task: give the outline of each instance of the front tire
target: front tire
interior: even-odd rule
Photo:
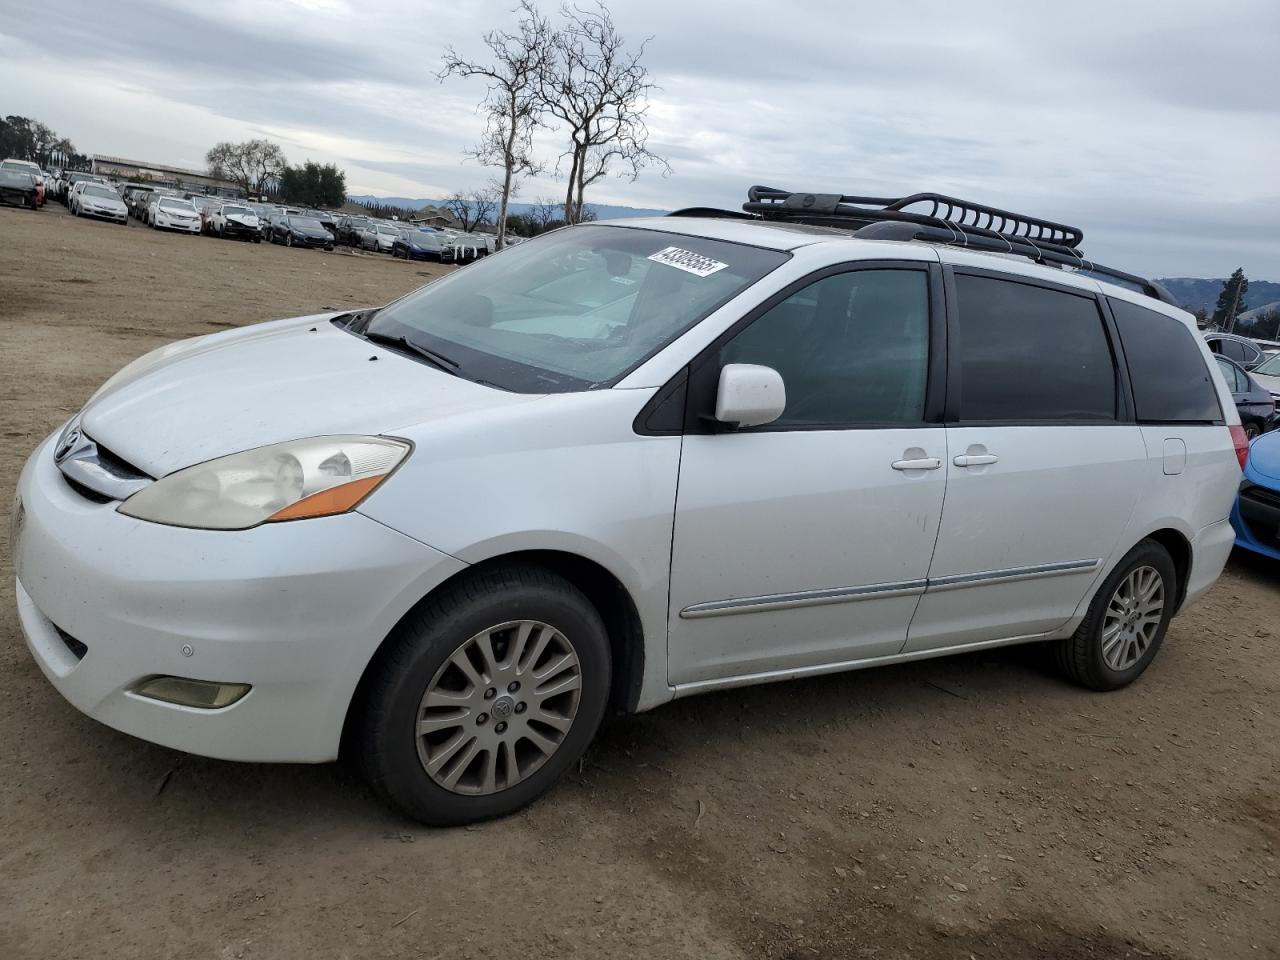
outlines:
[[[1107,578],[1092,600],[1085,618],[1072,636],[1052,643],[1058,670],[1075,683],[1097,691],[1115,690],[1128,685],[1144,672],[1154,658],[1163,640],[1174,612],[1177,592],[1176,570],[1167,549],[1152,540],[1143,540],[1126,555]]]
[[[1249,422],[1244,425],[1244,430],[1246,438],[1250,442],[1260,436],[1261,430],[1256,422]]]
[[[608,699],[612,664],[607,633],[597,610],[571,582],[543,568],[523,565],[497,569],[466,577],[419,605],[397,627],[371,667],[363,692],[357,748],[368,781],[377,793],[408,816],[431,825],[452,826],[510,814],[542,795],[580,758],[597,731]]]

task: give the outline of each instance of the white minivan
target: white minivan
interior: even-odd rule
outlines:
[[[230,760],[316,762],[354,756],[379,794],[422,822],[451,825],[511,812],[546,791],[588,746],[606,710],[640,711],[698,692],[1021,643],[1046,643],[1064,674],[1097,691],[1126,686],[1150,665],[1172,617],[1218,578],[1234,540],[1228,520],[1246,449],[1234,406],[1193,320],[1152,283],[1082,260],[1075,229],[928,194],[892,201],[753,190],[744,214],[710,210],[565,228],[491,256],[382,308],[277,321],[175,343],[138,359],[110,379],[25,464],[14,512],[18,610],[32,654],[52,684],[78,709],[113,728],[185,751]]]

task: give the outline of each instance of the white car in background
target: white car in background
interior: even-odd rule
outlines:
[[[539,797],[581,758],[608,709],[630,713],[707,691],[1032,642],[1043,643],[1064,676],[1092,690],[1115,690],[1137,680],[1158,653],[1171,618],[1216,581],[1236,539],[1229,521],[1248,448],[1234,402],[1192,319],[1156,284],[1091,262],[1093,276],[1052,266],[1081,263],[1078,229],[1032,219],[942,197],[965,229],[943,228],[919,196],[888,203],[753,189],[749,220],[699,212],[566,227],[453,273],[377,310],[300,316],[163,346],[118,372],[32,454],[19,480],[12,541],[18,614],[33,657],[55,688],[85,714],[129,734],[200,755],[246,761],[329,762],[345,742],[379,795],[424,822],[454,825],[509,813]],[[1182,636],[1180,658],[1204,661],[1214,648]]]
[[[258,216],[248,205],[241,202],[227,202],[215,207],[210,218],[210,232],[221,238],[241,238],[261,242],[261,228]]]
[[[189,233],[198,234],[201,228],[199,211],[189,200],[166,196],[153,199],[148,210],[148,221],[154,229],[166,229]]]
[[[1280,400],[1280,353],[1265,356],[1262,362],[1248,373],[1261,386],[1270,392],[1275,399]]]
[[[69,207],[71,214],[75,216],[86,216],[106,219],[127,226],[128,218],[128,208],[117,192],[106,184],[84,181],[78,185]]]

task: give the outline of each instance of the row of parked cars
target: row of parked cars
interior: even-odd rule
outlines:
[[[1280,423],[1280,418],[1277,414],[1277,403],[1280,399],[1280,351],[1265,349],[1253,340],[1232,334],[1214,332],[1205,335],[1205,340],[1221,368],[1226,384],[1231,392],[1245,432],[1250,440],[1275,429]]]
[[[389,254],[398,258],[463,264],[494,252],[494,237],[409,222],[204,195],[145,183],[113,182],[99,175],[80,172],[50,175],[39,171],[50,195],[64,203],[73,215],[98,218],[126,225],[130,218],[157,229],[309,248],[331,250],[340,245]]]

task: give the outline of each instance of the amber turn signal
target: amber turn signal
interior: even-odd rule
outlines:
[[[357,480],[313,494],[298,501],[268,517],[266,522],[274,522],[319,517],[344,513],[352,509],[385,479],[385,474]]]

